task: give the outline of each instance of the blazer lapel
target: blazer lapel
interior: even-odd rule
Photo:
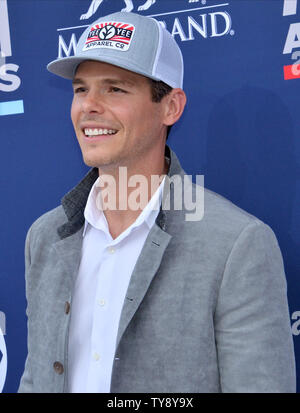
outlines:
[[[158,225],[155,224],[151,230],[139,257],[131,277],[124,303],[119,324],[116,347],[117,348],[122,337],[127,327],[142,301],[158,269],[165,251],[172,236],[163,231]]]
[[[56,242],[53,246],[61,265],[66,274],[68,275],[72,283],[75,280],[80,262],[81,255],[81,251],[83,236],[83,226],[80,230],[68,237]]]
[[[116,350],[127,327],[140,305],[150,286],[151,282],[155,275],[159,267],[165,251],[172,237],[166,230],[168,226],[170,217],[166,212],[173,207],[168,207],[168,199],[173,200],[174,190],[170,182],[165,182],[162,200],[162,206],[155,223],[151,230],[138,259],[131,277],[121,314],[116,345]],[[166,146],[166,156],[171,159],[169,172],[168,176],[179,175],[183,175],[184,173],[175,154]]]
[[[62,205],[67,218],[67,221],[56,229],[60,238],[60,241],[56,242],[53,246],[61,266],[69,277],[69,280],[74,281],[77,274],[80,262],[83,237],[84,223],[84,208],[85,208],[89,193],[98,176],[98,172],[97,168],[92,168],[78,185],[63,197],[62,201]]]

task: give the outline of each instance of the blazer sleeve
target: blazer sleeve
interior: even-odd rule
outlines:
[[[215,315],[215,335],[219,366],[220,379],[222,392],[277,393],[296,392],[295,360],[288,305],[286,280],[281,253],[274,233],[268,226],[259,221],[255,221],[247,226],[238,237],[227,260],[222,279]]]
[[[31,372],[29,352],[29,347],[28,349],[28,353],[25,364],[25,368],[23,374],[21,378],[19,387],[18,392],[21,393],[32,393],[33,391],[33,384]],[[30,250],[30,239],[31,227],[28,232],[26,237],[25,248],[25,273],[26,287],[27,303],[28,301],[28,290],[29,292],[28,283],[28,274],[31,263]],[[27,317],[28,315],[28,306],[27,308]]]

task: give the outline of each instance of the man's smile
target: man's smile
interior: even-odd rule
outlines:
[[[92,141],[94,142],[98,140],[105,140],[118,133],[118,130],[108,126],[103,126],[95,127],[95,125],[89,125],[81,128],[81,131],[85,140],[88,141]]]
[[[83,131],[86,137],[92,137],[102,135],[113,135],[117,133],[118,131],[114,129],[100,128],[84,128]]]

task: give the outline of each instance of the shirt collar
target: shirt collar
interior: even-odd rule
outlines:
[[[89,194],[84,212],[85,221],[84,225],[83,236],[85,236],[88,225],[90,225],[95,228],[104,232],[109,233],[108,226],[105,216],[103,212],[99,207],[100,197],[101,190],[98,184],[100,180],[99,176],[93,185]],[[146,206],[137,218],[136,220],[126,231],[130,229],[130,231],[134,228],[140,226],[144,223],[148,226],[149,230],[152,227],[158,215],[160,208],[165,181],[165,177],[159,187],[154,194]]]

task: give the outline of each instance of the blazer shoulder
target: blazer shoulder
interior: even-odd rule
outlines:
[[[61,205],[45,213],[35,220],[29,229],[28,234],[30,233],[31,242],[37,241],[41,241],[42,238],[46,237],[48,241],[53,242],[59,240],[59,236],[57,232],[57,228],[64,224],[67,220],[66,215],[62,206]]]
[[[206,246],[210,246],[213,248],[226,249],[230,250],[242,233],[249,234],[256,231],[269,232],[273,232],[271,228],[258,218],[239,207],[224,197],[204,187],[203,205],[199,207],[205,209],[202,218],[197,221],[187,222],[183,214],[181,214],[181,219],[173,219],[172,235],[179,234],[178,237],[184,237],[184,239],[203,248],[202,240]]]
[[[236,230],[239,232],[251,224],[256,225],[265,225],[260,219],[236,205],[232,202],[224,197],[208,189],[205,189],[204,196],[204,219],[207,219],[212,225],[226,229]]]

